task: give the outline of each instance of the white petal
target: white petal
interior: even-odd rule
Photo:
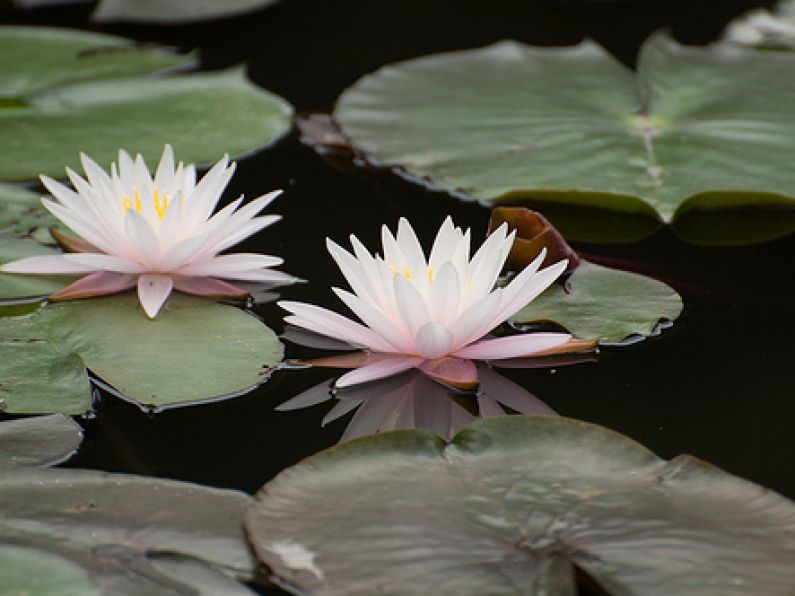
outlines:
[[[402,275],[398,274],[394,276],[393,285],[396,307],[402,321],[407,332],[413,337],[415,337],[420,328],[430,320],[430,316],[423,297],[410,281],[406,280]]]
[[[224,277],[235,272],[248,271],[276,266],[283,264],[283,259],[274,256],[250,253],[235,253],[226,255],[220,255],[208,260],[188,265],[178,270],[179,275],[188,276],[205,276]]]
[[[281,285],[286,284],[290,284],[302,281],[301,279],[280,271],[271,269],[258,269],[246,271],[228,272],[217,276],[229,280],[247,281],[258,282],[270,282]]]
[[[420,355],[427,359],[433,360],[449,354],[454,338],[452,332],[446,327],[440,324],[433,322],[428,322],[419,329],[416,339],[416,348]]]
[[[233,246],[283,218],[279,215],[267,215],[254,218],[247,222],[238,224],[236,229],[232,229],[232,224],[231,220],[223,225],[223,229],[219,229],[216,235],[222,239],[214,244],[208,245],[207,250],[210,253],[216,253],[221,252]]]
[[[555,281],[563,272],[566,268],[568,261],[565,259],[529,276],[523,276],[524,271],[505,287],[499,311],[496,316],[500,323],[507,319],[529,303]],[[542,251],[541,255],[536,260],[542,259],[546,252]]]
[[[424,253],[415,232],[405,217],[400,217],[398,224],[398,230],[396,240],[406,261],[406,265],[414,272],[415,269],[425,269],[427,266]]]
[[[146,269],[139,263],[112,255],[88,253],[72,253],[63,255],[63,258],[71,262],[87,267],[93,270],[115,271],[121,273],[143,273]]]
[[[329,252],[341,271],[356,295],[368,302],[372,304],[378,304],[377,299],[374,293],[367,275],[364,270],[361,263],[352,255],[330,239],[326,238],[326,245]]]
[[[64,258],[65,255],[39,255],[25,258],[10,262],[0,266],[0,271],[8,273],[51,274],[65,274],[84,273],[95,271],[96,268],[72,261]]]
[[[147,268],[151,270],[155,270],[159,267],[160,251],[160,243],[157,235],[145,218],[134,210],[130,210],[127,214],[125,222],[126,232],[130,243],[130,247],[138,261]]]
[[[428,297],[428,308],[431,320],[446,324],[452,323],[458,317],[460,304],[460,288],[459,275],[452,263],[448,261],[439,269],[430,285]]]
[[[156,172],[154,183],[159,189],[166,191],[171,187],[175,171],[173,152],[172,148],[170,144],[166,144],[158,166]]]
[[[171,292],[173,287],[173,281],[170,276],[146,274],[140,276],[138,280],[138,294],[139,300],[144,310],[149,318],[155,318],[160,309]]]
[[[385,359],[353,370],[340,377],[335,384],[338,387],[344,387],[375,380],[391,376],[417,366],[424,360],[422,358],[406,356],[407,357],[396,357],[392,359]]]
[[[461,239],[461,235],[455,228],[451,218],[449,215],[442,224],[433,243],[428,262],[431,269],[436,270],[440,269],[445,262],[451,260]]]
[[[350,293],[338,288],[332,288],[339,298],[368,326],[392,346],[393,351],[409,352],[414,348],[413,338],[407,334],[402,327],[389,319],[378,309],[373,305]]]
[[[491,360],[531,356],[535,353],[542,352],[566,343],[571,339],[571,335],[562,333],[527,333],[529,334],[516,335],[485,340],[471,344],[454,352],[455,356],[467,359]]]
[[[279,301],[278,305],[297,316],[291,317],[285,317],[285,321],[315,332],[351,343],[366,346],[378,351],[388,352],[393,351],[387,342],[374,331],[341,315],[321,307],[305,303],[289,301]]]
[[[455,337],[455,345],[460,347],[468,344],[478,339],[495,327],[498,323],[494,323],[494,318],[498,311],[501,299],[501,290],[497,289],[482,300],[472,305],[460,315],[451,327]]]

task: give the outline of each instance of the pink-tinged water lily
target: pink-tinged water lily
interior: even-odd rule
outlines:
[[[507,234],[507,225],[500,226],[470,259],[470,232],[455,227],[448,216],[442,225],[427,259],[410,224],[401,218],[395,238],[385,225],[382,230],[383,256],[370,254],[355,236],[351,236],[353,255],[328,239],[328,249],[354,292],[333,288],[338,297],[357,315],[364,325],[321,307],[299,302],[283,301],[278,304],[291,313],[285,320],[293,325],[369,349],[353,365],[359,367],[341,376],[336,385],[342,387],[386,377],[416,367],[437,380],[463,388],[477,386],[477,370],[472,360],[496,360],[578,350],[588,347],[562,333],[536,333],[494,338],[484,336],[518,311],[550,285],[566,269],[565,259],[539,271],[545,251],[503,287],[494,287],[512,244],[515,233]]]
[[[225,156],[197,182],[194,164],[175,166],[172,148],[167,144],[153,179],[141,156],[134,159],[124,151],[119,152],[118,164],[113,163],[109,174],[86,155],[80,154],[87,179],[66,168],[74,190],[46,176],[40,178],[55,200],[42,199],[44,206],[81,238],[74,238],[57,232],[53,235],[70,254],[29,257],[3,265],[0,270],[11,273],[42,274],[88,274],[50,297],[51,301],[66,300],[110,294],[136,287],[141,305],[148,316],[154,318],[173,289],[201,296],[240,298],[248,292],[223,280],[287,283],[297,279],[271,268],[282,263],[282,258],[250,253],[218,254],[281,218],[277,215],[256,216],[282,191],[268,193],[241,207],[242,197],[212,215],[236,167]]]

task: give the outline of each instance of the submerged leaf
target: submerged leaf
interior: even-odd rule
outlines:
[[[719,43],[705,48],[683,47],[661,34],[650,37],[640,52],[637,77],[592,41],[570,48],[538,48],[507,41],[482,49],[428,56],[385,67],[361,80],[342,94],[333,114],[355,146],[378,164],[398,168],[414,179],[427,180],[432,186],[483,202],[551,201],[646,214],[667,222],[691,209],[768,205],[795,207],[795,170],[790,166],[791,144],[795,129],[790,107],[795,103],[795,54],[757,52]],[[748,89],[764,89],[765,93],[749,93]]]
[[[283,348],[275,334],[257,319],[234,307],[177,294],[169,302],[155,321],[149,320],[140,311],[134,296],[126,295],[68,303],[50,304],[28,315],[0,318],[0,395],[6,387],[5,397],[7,412],[57,412],[80,413],[90,409],[90,394],[85,367],[125,397],[144,406],[163,407],[225,397],[240,393],[264,381],[282,357]],[[67,401],[57,386],[69,389]],[[14,362],[13,367],[3,367],[3,362]]]
[[[239,67],[228,71],[162,76],[148,76],[167,67],[188,64],[191,58],[135,45],[121,38],[80,32],[65,32],[57,29],[0,27],[0,68],[0,86],[13,102],[0,109],[4,117],[0,137],[5,154],[0,166],[0,180],[24,180],[44,174],[63,176],[64,166],[79,168],[78,153],[84,151],[104,165],[115,159],[120,146],[133,153],[142,153],[152,167],[166,142],[173,145],[175,152],[186,162],[207,163],[225,153],[239,155],[270,143],[287,132],[291,125],[292,109],[284,100],[250,84]]]
[[[510,319],[513,324],[534,324],[554,323],[563,327],[578,338],[598,338],[601,344],[619,344],[634,337],[645,337],[654,334],[659,328],[660,322],[672,322],[682,313],[683,305],[680,295],[666,284],[639,274],[608,268],[583,260],[564,285],[554,284]]]
[[[99,22],[128,22],[166,24],[178,24],[236,16],[255,11],[275,3],[278,0],[170,0],[166,2],[159,0],[101,0],[92,15],[92,19]]]
[[[608,594],[705,595],[787,594],[795,583],[795,505],[780,496],[686,455],[666,462],[629,439],[601,427],[563,418],[514,416],[479,421],[466,428],[449,443],[426,431],[397,431],[348,442],[307,459],[280,474],[255,496],[246,514],[246,529],[258,556],[277,576],[311,594],[574,594],[574,567],[581,569]]]
[[[0,468],[25,467],[55,465],[68,459],[77,449],[83,438],[82,429],[70,418],[61,414],[47,415],[0,422]]]

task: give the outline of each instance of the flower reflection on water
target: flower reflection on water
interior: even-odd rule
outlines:
[[[522,387],[496,371],[487,362],[476,365],[480,381],[478,392],[466,392],[435,382],[418,370],[413,369],[388,378],[345,388],[336,388],[333,380],[323,382],[286,401],[275,409],[279,411],[290,411],[314,406],[327,401],[337,400],[321,421],[321,426],[325,426],[356,410],[339,441],[390,430],[418,428],[429,430],[449,439],[465,426],[477,419],[502,416],[512,412],[535,415],[558,415],[551,407]],[[595,361],[596,355],[592,353],[570,354],[544,358],[508,360],[497,364],[510,368],[552,368],[573,364]],[[313,362],[327,367],[328,358]]]

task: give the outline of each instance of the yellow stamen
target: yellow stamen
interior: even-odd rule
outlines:
[[[125,213],[130,210],[133,206],[133,204],[132,199],[128,196],[124,196],[123,199],[123,206]]]
[[[427,275],[428,273],[428,280],[429,282],[433,282],[433,270],[430,266],[428,269]]]
[[[162,221],[164,217],[166,211],[168,207],[168,197],[167,193],[163,193],[162,204],[161,202],[158,189],[155,186],[153,198],[154,206],[156,212],[160,220]]]
[[[141,200],[139,192],[136,188],[134,191],[135,199],[135,208],[138,213],[141,213]]]
[[[411,279],[411,272],[407,266],[404,266],[403,270],[403,274],[406,279],[409,280]]]

